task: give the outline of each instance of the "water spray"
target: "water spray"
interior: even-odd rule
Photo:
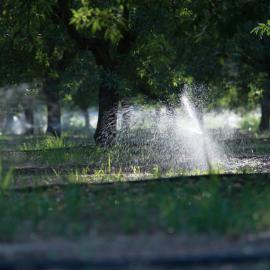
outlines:
[[[121,147],[121,152],[119,164],[125,164],[131,167],[135,165],[150,170],[158,166],[162,172],[173,171],[187,173],[191,173],[198,170],[204,170],[212,171],[214,163],[223,164],[224,153],[220,145],[218,145],[203,126],[198,115],[198,111],[190,96],[190,92],[195,89],[185,87],[182,94],[179,99],[179,107],[175,107],[173,111],[167,106],[160,107],[157,114],[155,107],[139,105],[130,107],[130,119],[129,128],[119,129],[117,143]]]
[[[204,127],[198,117],[195,109],[193,105],[190,101],[187,94],[186,90],[185,90],[181,98],[182,106],[183,104],[184,109],[188,115],[195,126],[195,128],[194,132],[201,136],[202,137],[203,145],[203,150],[205,158],[207,164],[208,170],[210,173],[212,170],[212,166],[208,152],[206,138],[205,139],[206,133]]]

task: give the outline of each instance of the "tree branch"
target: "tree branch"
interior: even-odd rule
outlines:
[[[106,45],[103,41],[103,40],[96,38],[97,37],[93,38],[86,37],[80,34],[75,27],[70,23],[72,16],[71,8],[72,6],[72,0],[58,0],[57,2],[56,13],[58,18],[63,24],[66,30],[68,35],[76,44],[81,50],[87,50],[91,51],[96,59],[97,64],[100,65],[105,66],[108,61],[108,56],[106,53],[107,50]]]

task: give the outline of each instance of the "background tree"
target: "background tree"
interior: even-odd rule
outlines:
[[[61,21],[61,13],[55,9],[55,1],[25,1],[27,2],[3,0],[2,4],[1,27],[4,37],[1,41],[1,55],[3,74],[8,70],[8,77],[1,82],[4,83],[8,80],[9,84],[13,82],[17,83],[37,81],[42,82],[42,89],[46,98],[47,108],[47,124],[48,122],[47,132],[56,135],[61,135],[61,121],[60,98],[59,79],[60,75],[66,68],[75,53],[73,49],[73,42],[69,40]]]
[[[152,1],[133,1],[126,0],[122,1],[92,1],[91,4],[87,1],[82,1],[80,6],[74,11],[71,21],[81,35],[87,37],[88,47],[96,58],[96,62],[103,70],[102,80],[99,92],[99,118],[95,138],[97,143],[103,145],[109,145],[113,142],[116,135],[116,119],[117,107],[120,100],[131,90],[131,95],[142,93],[153,99],[157,99],[167,96],[176,91],[179,87],[181,80],[179,73],[175,68],[176,58],[176,48],[173,44],[176,32],[176,23],[182,15],[180,11],[187,5],[190,1]]]
[[[224,52],[226,68],[226,74],[229,74],[233,66],[235,82],[241,87],[236,88],[239,90],[238,99],[241,103],[245,97],[247,97],[250,90],[254,88],[254,85],[262,89],[261,106],[261,113],[260,130],[269,130],[270,104],[269,83],[270,73],[269,64],[270,56],[269,49],[270,41],[266,38],[259,39],[251,35],[251,31],[259,22],[264,21],[269,17],[269,5],[268,1],[250,1],[240,0],[235,2],[227,1],[217,2],[215,5],[215,11],[216,17],[215,21],[216,29],[224,43]]]
[[[90,106],[96,106],[97,102],[98,91],[100,84],[100,73],[95,63],[95,60],[91,52],[85,51],[79,51],[74,58],[66,70],[61,76],[61,89],[73,106],[77,107],[83,112],[85,119],[85,124],[86,132],[89,133],[90,129],[90,125],[89,112],[88,110]]]
[[[250,34],[251,29],[259,22],[269,18],[269,10],[267,1],[216,1],[207,0],[197,1],[184,0],[178,1],[166,0],[150,1],[136,0],[92,0],[70,0],[28,1],[23,3],[18,0],[3,0],[1,5],[0,30],[1,34],[0,41],[1,54],[0,81],[1,85],[40,82],[46,99],[48,111],[48,132],[61,135],[61,119],[60,100],[69,95],[74,103],[83,111],[98,100],[99,110],[98,125],[94,136],[97,144],[105,147],[114,143],[116,135],[117,109],[120,103],[126,109],[131,100],[141,95],[155,101],[160,100],[167,104],[172,100],[178,99],[177,95],[186,83],[200,83],[210,86],[207,88],[198,88],[197,99],[210,95],[212,107],[225,97],[230,97],[230,106],[235,107],[245,104],[251,95],[252,89],[262,88],[262,109],[261,130],[268,128],[270,111],[268,92],[269,70],[268,63],[269,54],[268,50],[269,42],[267,38],[258,39]]]

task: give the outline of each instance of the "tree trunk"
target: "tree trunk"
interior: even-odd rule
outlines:
[[[32,104],[29,104],[29,106],[25,108],[24,112],[25,116],[26,124],[26,134],[33,135],[34,133],[34,114]]]
[[[46,98],[47,108],[47,134],[50,134],[56,136],[61,136],[61,113],[60,102],[59,91],[57,86],[58,82],[55,80],[50,79],[46,79],[45,84],[44,82],[43,90]]]
[[[269,130],[270,112],[270,100],[263,99],[261,103],[261,118],[259,128],[260,131],[264,131]]]
[[[111,88],[104,84],[101,84],[99,91],[99,107],[98,120],[97,127],[95,132],[94,137],[96,144],[102,147],[107,147],[111,146],[115,143],[116,135],[117,114],[119,98],[117,93],[115,89]]]
[[[89,113],[88,109],[84,109],[83,112],[84,117],[85,121],[85,130],[88,132],[90,129],[90,120]]]
[[[261,118],[259,128],[260,131],[264,131],[269,130],[270,125],[269,120],[270,122],[270,94],[268,88],[265,88],[263,92],[263,95],[261,103]]]

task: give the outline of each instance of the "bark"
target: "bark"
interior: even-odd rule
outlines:
[[[266,80],[264,83],[262,100],[261,103],[261,118],[259,128],[260,131],[264,131],[269,130],[270,125],[269,120],[270,122],[270,90],[269,92],[270,86],[270,81]]]
[[[95,132],[94,137],[96,144],[102,147],[107,147],[112,146],[115,142],[116,136],[117,114],[119,98],[117,93],[115,89],[109,87],[102,83],[99,90],[99,107],[98,120],[97,127]]]
[[[60,99],[59,92],[57,88],[58,81],[50,79],[46,79],[44,83],[43,90],[46,98],[47,110],[47,129],[46,133],[49,134],[56,136],[61,136],[61,116]]]
[[[270,99],[265,97],[262,99],[261,106],[261,118],[259,128],[260,131],[264,131],[269,130],[270,112]]]
[[[29,106],[25,108],[24,112],[25,116],[26,124],[26,134],[28,134],[33,135],[34,133],[34,113],[33,109],[32,104],[30,105],[29,103]]]

